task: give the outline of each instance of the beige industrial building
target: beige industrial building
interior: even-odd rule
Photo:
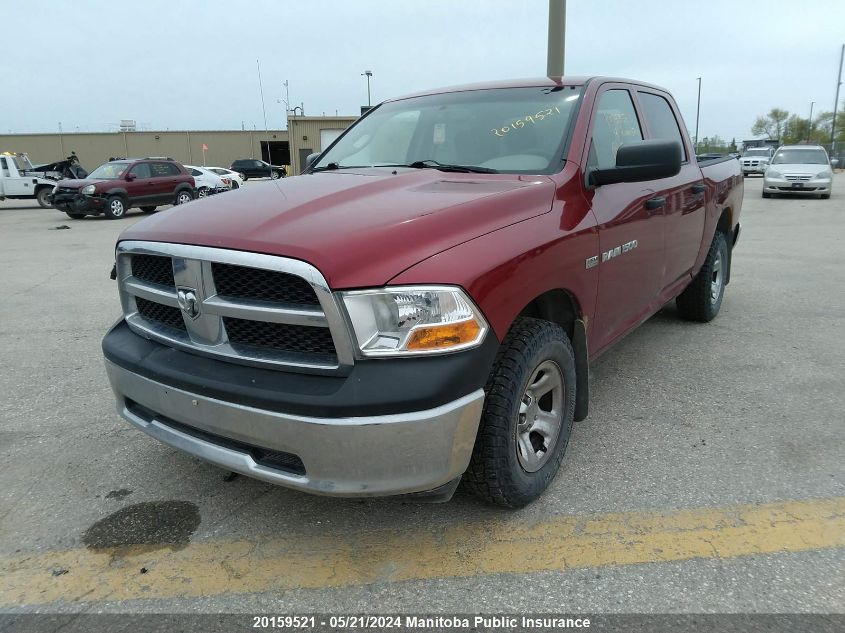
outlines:
[[[292,116],[288,120],[289,130],[161,131],[129,131],[93,133],[0,134],[0,151],[26,152],[34,164],[50,163],[61,159],[75,152],[83,165],[89,172],[112,157],[168,156],[186,164],[228,167],[237,158],[258,158],[277,164],[289,166],[289,175],[301,173],[307,154],[321,151],[359,117],[352,116],[322,117]]]

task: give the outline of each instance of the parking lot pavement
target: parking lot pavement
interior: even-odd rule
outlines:
[[[120,312],[115,286],[108,278],[117,233],[142,215],[115,221],[93,218],[73,222],[59,212],[9,201],[0,203],[0,350],[0,457],[4,467],[0,494],[0,610],[115,611],[495,611],[742,612],[845,611],[845,444],[842,440],[845,381],[845,274],[845,176],[838,174],[832,199],[761,199],[761,179],[747,179],[741,234],[721,315],[709,325],[681,322],[670,304],[592,365],[591,416],[575,426],[563,469],[546,495],[523,511],[488,508],[460,491],[449,504],[434,505],[382,500],[343,500],[308,496],[224,472],[158,443],[118,419],[102,365],[99,340]]]

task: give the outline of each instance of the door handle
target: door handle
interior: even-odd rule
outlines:
[[[701,183],[697,183],[697,184],[692,185],[691,190],[693,194],[700,194],[705,192],[706,191],[706,187],[705,185]]]
[[[646,210],[651,211],[655,211],[663,207],[666,202],[666,198],[662,196],[657,196],[659,197],[654,197],[646,201],[645,206]]]

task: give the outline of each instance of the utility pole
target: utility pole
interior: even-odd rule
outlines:
[[[360,76],[366,76],[367,80],[368,107],[371,107],[371,99],[370,84],[370,80],[373,75],[372,70],[365,70]]]
[[[810,113],[808,121],[808,122],[807,142],[809,143],[812,129],[812,117],[814,106],[815,101],[811,101]]]
[[[836,142],[835,138],[836,120],[837,110],[839,99],[839,91],[842,84],[842,79],[843,57],[845,57],[845,44],[843,44],[840,55],[840,60],[837,83],[835,94],[835,101],[834,105],[832,126],[831,133],[831,154],[835,154]]]
[[[700,109],[701,87],[701,77],[697,77],[698,85],[698,96],[697,101],[696,120],[695,133],[694,148],[696,153],[698,153],[698,143],[699,125]]]
[[[565,51],[566,0],[549,0],[548,38],[547,53],[547,77],[562,77],[564,73]]]

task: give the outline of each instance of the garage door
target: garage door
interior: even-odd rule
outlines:
[[[336,139],[344,132],[344,129],[320,129],[320,151],[324,150]]]

